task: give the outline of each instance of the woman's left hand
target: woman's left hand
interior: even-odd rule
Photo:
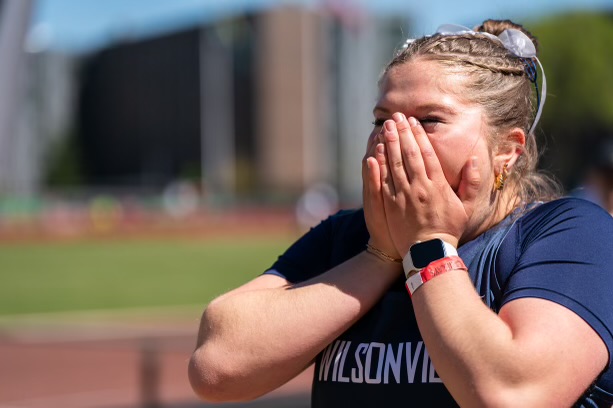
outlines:
[[[415,118],[407,119],[402,113],[395,113],[392,120],[387,120],[384,125],[384,135],[385,145],[379,143],[375,156],[379,164],[384,206],[391,237],[400,254],[406,254],[413,243],[439,238],[457,247],[460,239],[467,228],[468,222],[475,208],[477,195],[481,183],[476,157],[469,158],[462,170],[461,180],[456,194],[445,177],[439,160],[424,129]]]

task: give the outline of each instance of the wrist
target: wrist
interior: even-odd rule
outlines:
[[[449,244],[455,248],[457,249],[459,245],[459,239],[453,235],[445,233],[434,233],[432,234],[425,235],[421,237],[419,237],[419,242],[423,242],[435,239],[439,239]]]
[[[370,246],[375,248],[388,255],[392,258],[402,260],[402,253],[399,252],[392,242],[388,240],[376,240],[371,236],[367,242],[366,246],[368,247]]]
[[[376,254],[371,251],[367,248],[357,255],[361,257],[363,265],[369,265],[369,270],[373,271],[374,275],[381,275],[379,274],[387,275],[388,273],[396,279],[404,275],[402,264],[401,262],[392,261]]]
[[[403,261],[402,259],[394,255],[396,254],[390,254],[384,251],[373,245],[370,242],[366,244],[366,252],[371,254],[375,256],[383,261],[400,265]]]
[[[405,284],[405,286],[411,297],[422,285],[436,277],[451,271],[458,270],[468,271],[468,270],[463,261],[459,256],[450,256],[432,262],[425,268],[419,271],[413,271],[409,274]]]

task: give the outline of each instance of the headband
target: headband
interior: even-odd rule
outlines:
[[[514,55],[524,60],[525,68],[526,73],[529,79],[535,86],[538,107],[533,124],[530,129],[529,134],[534,131],[540,119],[543,109],[546,97],[546,76],[542,65],[537,56],[535,45],[529,37],[521,31],[516,29],[505,29],[502,33],[497,36],[486,32],[476,32],[464,26],[453,24],[445,24],[439,26],[435,34],[446,35],[461,35],[465,34],[474,35],[481,34],[501,43],[506,49]],[[542,75],[542,92],[539,94],[537,79],[537,71],[535,61],[541,69]],[[416,39],[407,39],[402,48],[405,49]]]

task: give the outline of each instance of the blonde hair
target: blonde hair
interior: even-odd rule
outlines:
[[[487,20],[481,25],[475,28],[476,33],[464,33],[455,35],[441,34],[419,38],[398,53],[388,64],[384,71],[384,75],[394,67],[419,58],[439,62],[445,69],[462,74],[466,79],[463,83],[462,96],[469,101],[480,105],[484,108],[486,122],[491,131],[489,146],[492,151],[508,146],[509,140],[500,140],[497,135],[503,134],[515,128],[522,128],[526,135],[526,145],[521,147],[522,153],[514,165],[505,184],[515,190],[521,202],[526,203],[550,200],[559,196],[561,191],[559,184],[551,177],[537,170],[539,154],[534,134],[529,134],[534,119],[536,107],[532,84],[526,72],[526,60],[511,53],[498,41],[486,35],[480,35],[479,31],[497,36],[508,28],[520,30],[531,39],[538,51],[538,44],[534,36],[520,25],[507,20]]]

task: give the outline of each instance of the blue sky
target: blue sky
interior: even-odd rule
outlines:
[[[473,25],[487,18],[512,18],[520,22],[572,10],[607,10],[613,12],[613,0],[425,0],[232,0],[36,0],[32,21],[31,42],[34,48],[43,47],[73,52],[89,51],[122,37],[149,35],[158,32],[169,31],[240,12],[244,10],[255,10],[282,4],[301,4],[307,7],[317,7],[323,3],[355,4],[369,14],[395,15],[411,18],[413,35],[430,33],[443,23],[450,22],[467,25]]]

